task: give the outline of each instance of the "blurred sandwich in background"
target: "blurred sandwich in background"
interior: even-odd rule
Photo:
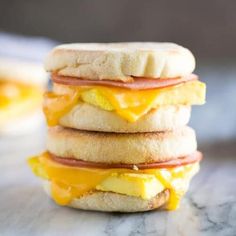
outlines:
[[[47,74],[43,69],[41,63],[35,63],[6,58],[0,58],[0,135],[18,135],[30,132],[34,130],[42,124],[43,117],[41,111],[41,106],[42,102],[43,92],[47,85],[48,81]]]

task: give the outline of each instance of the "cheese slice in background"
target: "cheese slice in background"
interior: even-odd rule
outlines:
[[[11,135],[20,135],[32,132],[41,126],[43,123],[44,118],[41,109],[43,98],[43,94],[46,88],[48,81],[48,77],[41,64],[36,62],[31,62],[13,58],[0,57],[0,136]]]

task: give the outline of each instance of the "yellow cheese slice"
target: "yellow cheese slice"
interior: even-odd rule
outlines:
[[[45,94],[44,111],[49,125],[53,126],[58,124],[60,118],[71,110],[74,106],[80,102],[85,102],[105,110],[115,112],[123,118],[130,122],[134,122],[154,108],[165,105],[175,105],[179,104],[184,105],[200,105],[205,103],[205,94],[206,88],[205,84],[199,81],[191,81],[178,85],[164,88],[145,90],[132,90],[119,88],[100,86],[68,86],[56,84],[54,86],[55,92],[49,92]]]

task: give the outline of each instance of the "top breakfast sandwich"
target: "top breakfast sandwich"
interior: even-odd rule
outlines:
[[[190,116],[190,105],[203,104],[205,101],[205,84],[199,81],[197,76],[192,73],[195,67],[195,60],[191,52],[187,49],[181,46],[171,43],[112,43],[110,44],[69,44],[56,47],[47,57],[45,66],[47,71],[51,72],[54,84],[52,92],[48,92],[45,96],[44,109],[49,126],[59,125],[84,130],[89,130],[111,132],[147,132],[169,130],[175,127],[182,126],[188,123]]]

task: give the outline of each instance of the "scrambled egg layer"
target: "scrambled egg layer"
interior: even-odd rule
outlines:
[[[57,125],[60,118],[71,110],[74,106],[80,102],[85,102],[100,108],[104,110],[116,112],[119,115],[130,122],[134,122],[154,108],[165,105],[175,105],[180,104],[185,105],[204,104],[205,100],[205,94],[206,88],[205,84],[199,81],[192,81],[164,88],[145,90],[132,90],[119,88],[100,86],[69,86],[54,84],[53,92],[47,92],[45,95],[44,110],[49,126]]]
[[[134,170],[117,168],[111,169],[86,168],[82,167],[74,167],[63,165],[52,160],[47,152],[28,160],[28,163],[35,175],[36,175],[51,182],[51,191],[52,197],[59,205],[68,205],[74,198],[78,198],[87,193],[94,190],[109,192],[113,192],[141,198],[144,199],[149,199],[166,189],[170,189],[170,198],[166,209],[172,210],[177,209],[179,205],[181,197],[183,196],[188,189],[189,183],[191,179],[199,170],[199,163],[190,164],[173,168]]]
[[[42,97],[43,91],[40,87],[31,85],[28,85],[20,83],[13,81],[1,81],[0,79],[0,124],[5,122],[15,117],[31,110],[31,109],[35,109],[35,107],[39,107],[42,101]]]

